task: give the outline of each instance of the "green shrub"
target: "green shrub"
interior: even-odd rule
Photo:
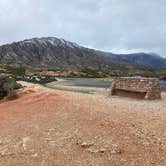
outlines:
[[[15,80],[15,79],[7,77],[0,77],[0,99],[1,99],[5,97],[6,97],[11,100],[17,98],[17,95],[15,89],[18,89],[22,87],[19,83],[18,85],[16,81]]]

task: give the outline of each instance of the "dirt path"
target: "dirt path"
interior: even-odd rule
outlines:
[[[0,104],[0,166],[60,166],[97,166],[95,165],[104,166],[141,166],[166,166],[166,93],[162,94],[163,99],[160,101],[147,101],[116,97],[110,98],[103,95],[92,95],[45,89],[33,84],[23,83],[29,86],[19,92],[19,98],[13,101],[4,102]]]

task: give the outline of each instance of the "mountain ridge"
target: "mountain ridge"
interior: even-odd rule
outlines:
[[[116,54],[97,50],[88,48],[78,45],[78,44],[54,37],[44,37],[38,38],[26,39],[22,41],[16,42],[10,43],[12,44],[7,44],[0,46],[0,64],[3,64],[16,67],[25,67],[46,69],[67,70],[82,70],[87,69],[96,70],[107,73],[111,70],[116,70],[120,71],[125,70],[129,68],[137,68],[141,67],[150,68],[159,68],[166,67],[166,59],[159,56],[144,53],[128,54]]]

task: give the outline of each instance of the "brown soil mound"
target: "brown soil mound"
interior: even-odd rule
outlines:
[[[97,166],[111,166],[138,166],[142,165],[147,166],[166,166],[166,94],[162,94],[163,99],[160,101],[146,101],[117,97],[113,97],[109,98],[101,95],[92,95],[50,90],[28,83],[28,87],[19,92],[19,98],[13,101],[6,101],[0,104],[0,165],[5,166],[44,166],[53,165],[64,166],[68,165],[75,166]]]

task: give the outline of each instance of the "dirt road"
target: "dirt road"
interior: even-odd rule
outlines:
[[[117,97],[110,97],[103,95],[92,95],[54,90],[51,90],[31,84],[25,84],[29,87],[20,90],[18,99],[11,101],[4,101],[0,103],[0,166],[74,166],[131,166],[166,166],[166,94],[163,92],[161,101],[148,101]]]

